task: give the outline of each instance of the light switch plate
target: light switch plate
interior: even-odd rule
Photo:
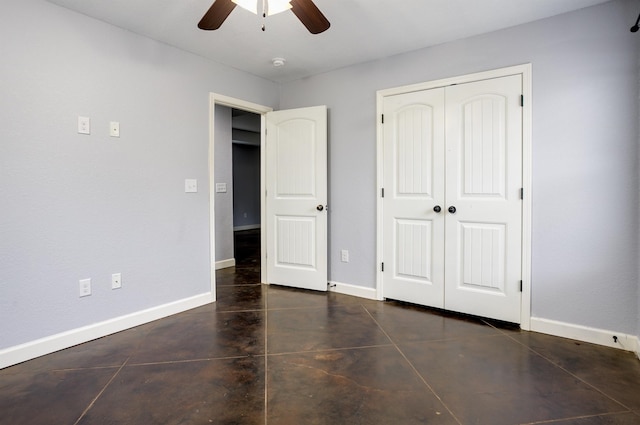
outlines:
[[[188,193],[195,193],[198,191],[197,188],[197,179],[185,179],[185,192]]]
[[[227,191],[227,184],[225,183],[216,183],[216,192],[219,193],[226,193]]]

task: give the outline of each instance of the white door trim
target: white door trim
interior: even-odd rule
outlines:
[[[273,108],[231,97],[215,93],[210,93],[209,130],[209,153],[208,157],[209,181],[210,250],[210,275],[211,291],[214,301],[217,299],[215,275],[215,180],[214,166],[215,126],[215,106],[220,105],[255,113],[261,115],[261,141],[260,152],[261,194],[265,193],[266,164],[265,151],[265,133],[266,123],[265,116],[267,112],[271,112]],[[266,243],[265,238],[261,236],[261,283],[267,283],[266,266]],[[265,231],[266,227],[266,213],[263,194],[261,196],[261,233]]]
[[[377,91],[377,110],[376,114],[377,128],[377,203],[376,208],[377,212],[376,262],[377,266],[376,281],[376,295],[379,300],[383,300],[383,274],[381,266],[383,259],[383,206],[381,194],[383,186],[383,134],[382,115],[384,98],[389,96],[471,82],[519,74],[522,78],[524,102],[523,106],[522,139],[522,148],[523,162],[522,166],[524,195],[522,218],[522,277],[523,285],[521,303],[521,329],[530,330],[531,326],[531,218],[532,196],[531,164],[532,158],[532,103],[531,64],[523,64],[504,68],[399,87],[391,88]]]

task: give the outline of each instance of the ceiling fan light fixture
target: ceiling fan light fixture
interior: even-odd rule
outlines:
[[[247,10],[257,15],[258,13],[258,4],[262,3],[263,8],[263,12],[268,16],[274,15],[283,12],[292,8],[292,6],[290,3],[291,0],[231,0],[232,2],[246,10]]]
[[[329,29],[330,23],[327,19],[317,7],[312,0],[214,0],[211,6],[202,18],[198,24],[198,28],[209,31],[218,29],[227,18],[237,5],[257,15],[260,8],[260,1],[262,7],[261,14],[264,20],[267,15],[271,15],[290,10],[307,29],[312,34],[319,34]],[[262,30],[265,31],[265,24],[263,20]]]
[[[290,0],[266,0],[267,11],[267,15],[269,16],[277,14],[283,12],[292,8],[292,5],[290,4]]]
[[[246,10],[247,10],[257,15],[258,13],[258,0],[231,0],[232,2]]]

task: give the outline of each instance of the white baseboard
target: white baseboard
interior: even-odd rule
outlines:
[[[375,288],[368,288],[344,283],[336,282],[329,282],[329,286],[328,290],[334,292],[346,295],[354,296],[367,299],[377,300],[377,292]]]
[[[552,335],[591,343],[620,349],[637,353],[640,348],[638,337],[613,331],[606,330],[588,327],[567,323],[546,319],[531,317],[531,331],[543,333]],[[614,336],[618,338],[614,342]]]
[[[233,228],[233,231],[240,231],[249,230],[260,229],[262,225],[258,224],[254,224],[252,225],[237,226]]]
[[[236,264],[235,258],[230,259],[218,261],[215,264],[215,270],[217,270],[230,267],[234,267]]]
[[[79,328],[68,331],[19,345],[0,350],[0,369],[80,344],[137,326],[208,304],[216,300],[213,293],[207,293],[166,304]]]

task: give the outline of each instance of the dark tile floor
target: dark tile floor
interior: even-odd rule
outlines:
[[[249,242],[257,240],[255,232],[248,232],[238,238],[237,267],[218,271],[218,302],[40,358],[0,371],[0,424],[402,424],[499,424],[622,425],[640,424],[640,361],[631,353],[515,329],[487,321],[391,302],[376,302],[330,293],[324,294],[259,284],[257,251]]]

